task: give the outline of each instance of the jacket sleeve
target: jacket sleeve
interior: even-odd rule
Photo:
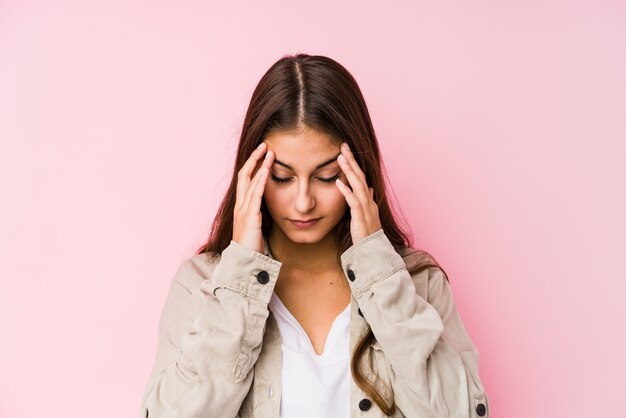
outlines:
[[[204,417],[233,418],[237,416],[244,399],[250,389],[253,377],[252,369],[260,353],[267,318],[269,314],[268,305],[281,266],[280,262],[231,240],[211,274],[208,263],[195,257],[185,260],[179,267],[172,281],[160,316],[155,361],[142,400],[141,417],[160,418],[181,418]],[[197,292],[197,282],[202,299],[200,311],[195,316],[192,306],[192,291]]]
[[[455,307],[451,289],[443,271],[438,268],[429,268],[427,300],[416,292],[416,287],[403,259],[395,250],[393,246],[381,229],[354,244],[341,255],[342,266],[348,278],[355,299],[388,361],[389,373],[397,407],[408,417],[449,417],[468,418],[489,417],[489,402],[478,372],[479,353],[469,336]]]

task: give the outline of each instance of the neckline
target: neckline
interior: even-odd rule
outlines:
[[[316,360],[324,360],[329,356],[328,351],[329,340],[330,341],[335,338],[336,328],[338,327],[338,323],[347,313],[349,314],[352,302],[350,301],[346,307],[336,316],[332,323],[325,341],[322,353],[321,355],[316,353],[310,338],[299,322],[284,304],[274,291],[271,298],[275,300],[276,305],[286,318],[290,322],[293,324],[305,339],[310,353]]]

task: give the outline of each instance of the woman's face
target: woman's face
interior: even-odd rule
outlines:
[[[318,131],[309,130],[296,133],[283,133],[275,132],[268,135],[264,141],[275,154],[274,161],[264,190],[264,200],[274,222],[274,227],[278,227],[287,238],[296,243],[315,243],[325,237],[338,223],[348,208],[347,202],[335,183],[336,178],[340,178],[345,184],[349,184],[336,159],[340,152],[340,144],[332,141],[330,136]],[[295,220],[307,220],[320,218],[314,225],[304,228],[299,228],[290,221]]]

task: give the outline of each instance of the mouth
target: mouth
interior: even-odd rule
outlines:
[[[291,220],[290,218],[290,222],[296,227],[301,229],[310,227],[316,224],[321,218],[311,218],[313,219],[305,220]]]

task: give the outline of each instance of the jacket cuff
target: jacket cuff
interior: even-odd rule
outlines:
[[[222,287],[241,293],[246,296],[256,299],[267,305],[269,302],[275,286],[282,263],[272,258],[231,240],[230,245],[222,251],[221,258],[213,273],[213,280]]]
[[[406,267],[404,260],[396,251],[382,228],[354,244],[344,252],[341,256],[342,269],[348,278],[350,287],[355,298],[375,283],[384,280],[398,270]]]

